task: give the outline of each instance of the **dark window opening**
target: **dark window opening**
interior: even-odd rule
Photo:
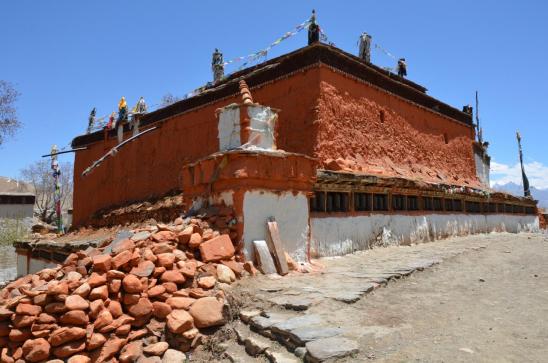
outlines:
[[[449,138],[448,140],[448,136],[445,132],[443,135],[445,144],[448,144]]]
[[[462,212],[462,201],[459,199],[454,199],[453,201],[453,205],[454,211],[457,211]]]
[[[512,205],[510,204],[504,204],[504,212],[507,213],[512,213],[513,211]]]
[[[525,209],[525,213],[528,214],[536,214],[536,209],[533,207],[526,207]]]
[[[406,199],[405,196],[401,195],[392,195],[392,209],[401,211],[406,209],[405,200]]]
[[[374,194],[373,197],[373,210],[378,211],[386,211],[388,208],[387,195],[385,194]]]
[[[443,211],[442,199],[437,197],[434,197],[432,202],[433,204],[433,210],[436,211]]]
[[[432,199],[431,197],[423,197],[423,204],[424,210],[428,210],[429,211],[433,210],[433,206]]]
[[[465,204],[466,212],[471,213],[481,213],[481,206],[479,202],[470,202],[466,201]]]
[[[407,199],[407,209],[411,211],[414,211],[419,210],[418,196],[408,196]]]
[[[379,114],[380,122],[383,123],[384,123],[385,119],[385,115],[384,110],[381,110]]]
[[[489,204],[488,202],[488,209],[489,213],[496,213],[497,211],[497,207],[496,203],[494,203],[490,202]]]
[[[453,201],[452,199],[445,199],[445,211],[452,211],[454,210]]]
[[[349,210],[349,202],[348,193],[334,192],[327,192],[327,209],[326,207],[327,212],[345,212]]]
[[[371,195],[367,193],[354,193],[354,210],[357,211],[370,211],[371,209]]]
[[[326,208],[325,203],[325,193],[323,192],[315,192],[313,197],[311,198],[310,205],[311,211],[318,212],[325,212]]]

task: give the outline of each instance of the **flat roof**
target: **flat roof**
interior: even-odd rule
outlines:
[[[333,46],[320,43],[315,43],[259,64],[231,74],[221,81],[199,94],[146,114],[142,117],[140,123],[141,127],[166,119],[219,99],[239,93],[239,80],[244,79],[251,88],[284,75],[297,71],[311,65],[321,63],[332,67],[394,94],[416,104],[472,127],[473,123],[471,115],[438,100],[426,94],[426,88],[370,63],[366,63],[358,57]],[[72,140],[72,148],[80,147],[103,139],[103,129],[93,133],[78,136]],[[115,136],[116,130],[110,130],[109,135]],[[129,125],[125,125],[125,131],[129,131]]]

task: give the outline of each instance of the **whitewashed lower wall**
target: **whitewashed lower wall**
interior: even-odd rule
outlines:
[[[46,268],[52,268],[58,265],[53,262],[40,259],[32,258],[32,257],[28,259],[26,255],[17,253],[17,278],[29,274],[33,274]]]
[[[254,190],[245,192],[243,204],[244,228],[243,237],[245,245],[245,250],[246,258],[252,259],[253,255],[252,240],[267,240],[267,219],[272,216],[276,219],[284,249],[294,258],[300,261],[304,261],[308,235],[308,201],[306,195],[303,193],[294,194],[290,192],[274,193],[269,191]]]
[[[311,229],[312,235],[311,248],[313,256],[330,256],[343,255],[354,251],[367,249],[376,246],[385,246],[425,242],[443,238],[479,233],[487,233],[496,231],[517,233],[523,231],[538,231],[539,227],[538,215],[507,215],[503,214],[491,215],[459,214],[432,214],[419,216],[378,214],[367,216],[335,217],[311,218]]]

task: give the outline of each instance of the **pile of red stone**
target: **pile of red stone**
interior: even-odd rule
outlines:
[[[153,228],[137,230],[130,238],[118,238],[106,245],[69,255],[63,265],[23,277],[9,284],[0,294],[0,362],[13,362],[17,361],[38,362],[50,359],[66,359],[70,362],[132,362],[158,361],[170,362],[169,354],[173,357],[200,345],[203,336],[199,329],[223,325],[226,320],[226,305],[223,284],[229,284],[247,270],[253,270],[252,265],[236,262],[234,247],[229,236],[210,229],[206,222],[193,218],[185,223],[180,218],[174,226],[159,225]]]

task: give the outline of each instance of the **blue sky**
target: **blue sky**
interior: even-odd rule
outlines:
[[[363,30],[373,35],[373,41],[393,54],[407,58],[409,79],[427,87],[431,95],[459,108],[466,103],[474,104],[474,90],[480,90],[480,115],[493,159],[493,180],[519,182],[515,133],[518,128],[523,136],[526,165],[532,184],[540,188],[548,188],[548,113],[545,106],[547,101],[548,68],[545,64],[548,57],[548,1],[418,1],[412,2],[397,0],[388,2],[358,1],[194,1],[55,1],[5,0],[0,3],[0,32],[3,36],[0,61],[0,78],[14,83],[22,95],[17,105],[20,118],[24,125],[15,137],[0,147],[0,176],[17,177],[21,169],[47,152],[53,142],[62,147],[85,130],[90,109],[95,106],[100,116],[112,112],[123,94],[132,106],[142,94],[149,104],[156,104],[166,92],[181,96],[210,80],[210,60],[212,49],[219,47],[227,59],[258,51],[309,17],[312,7],[318,11],[318,21],[332,42],[346,51],[357,53],[357,37]],[[306,34],[302,32],[269,52],[271,58],[306,45]],[[371,60],[381,66],[394,66],[394,60],[374,49]],[[237,64],[228,68],[229,72],[238,68]],[[70,153],[62,161],[71,161]]]

